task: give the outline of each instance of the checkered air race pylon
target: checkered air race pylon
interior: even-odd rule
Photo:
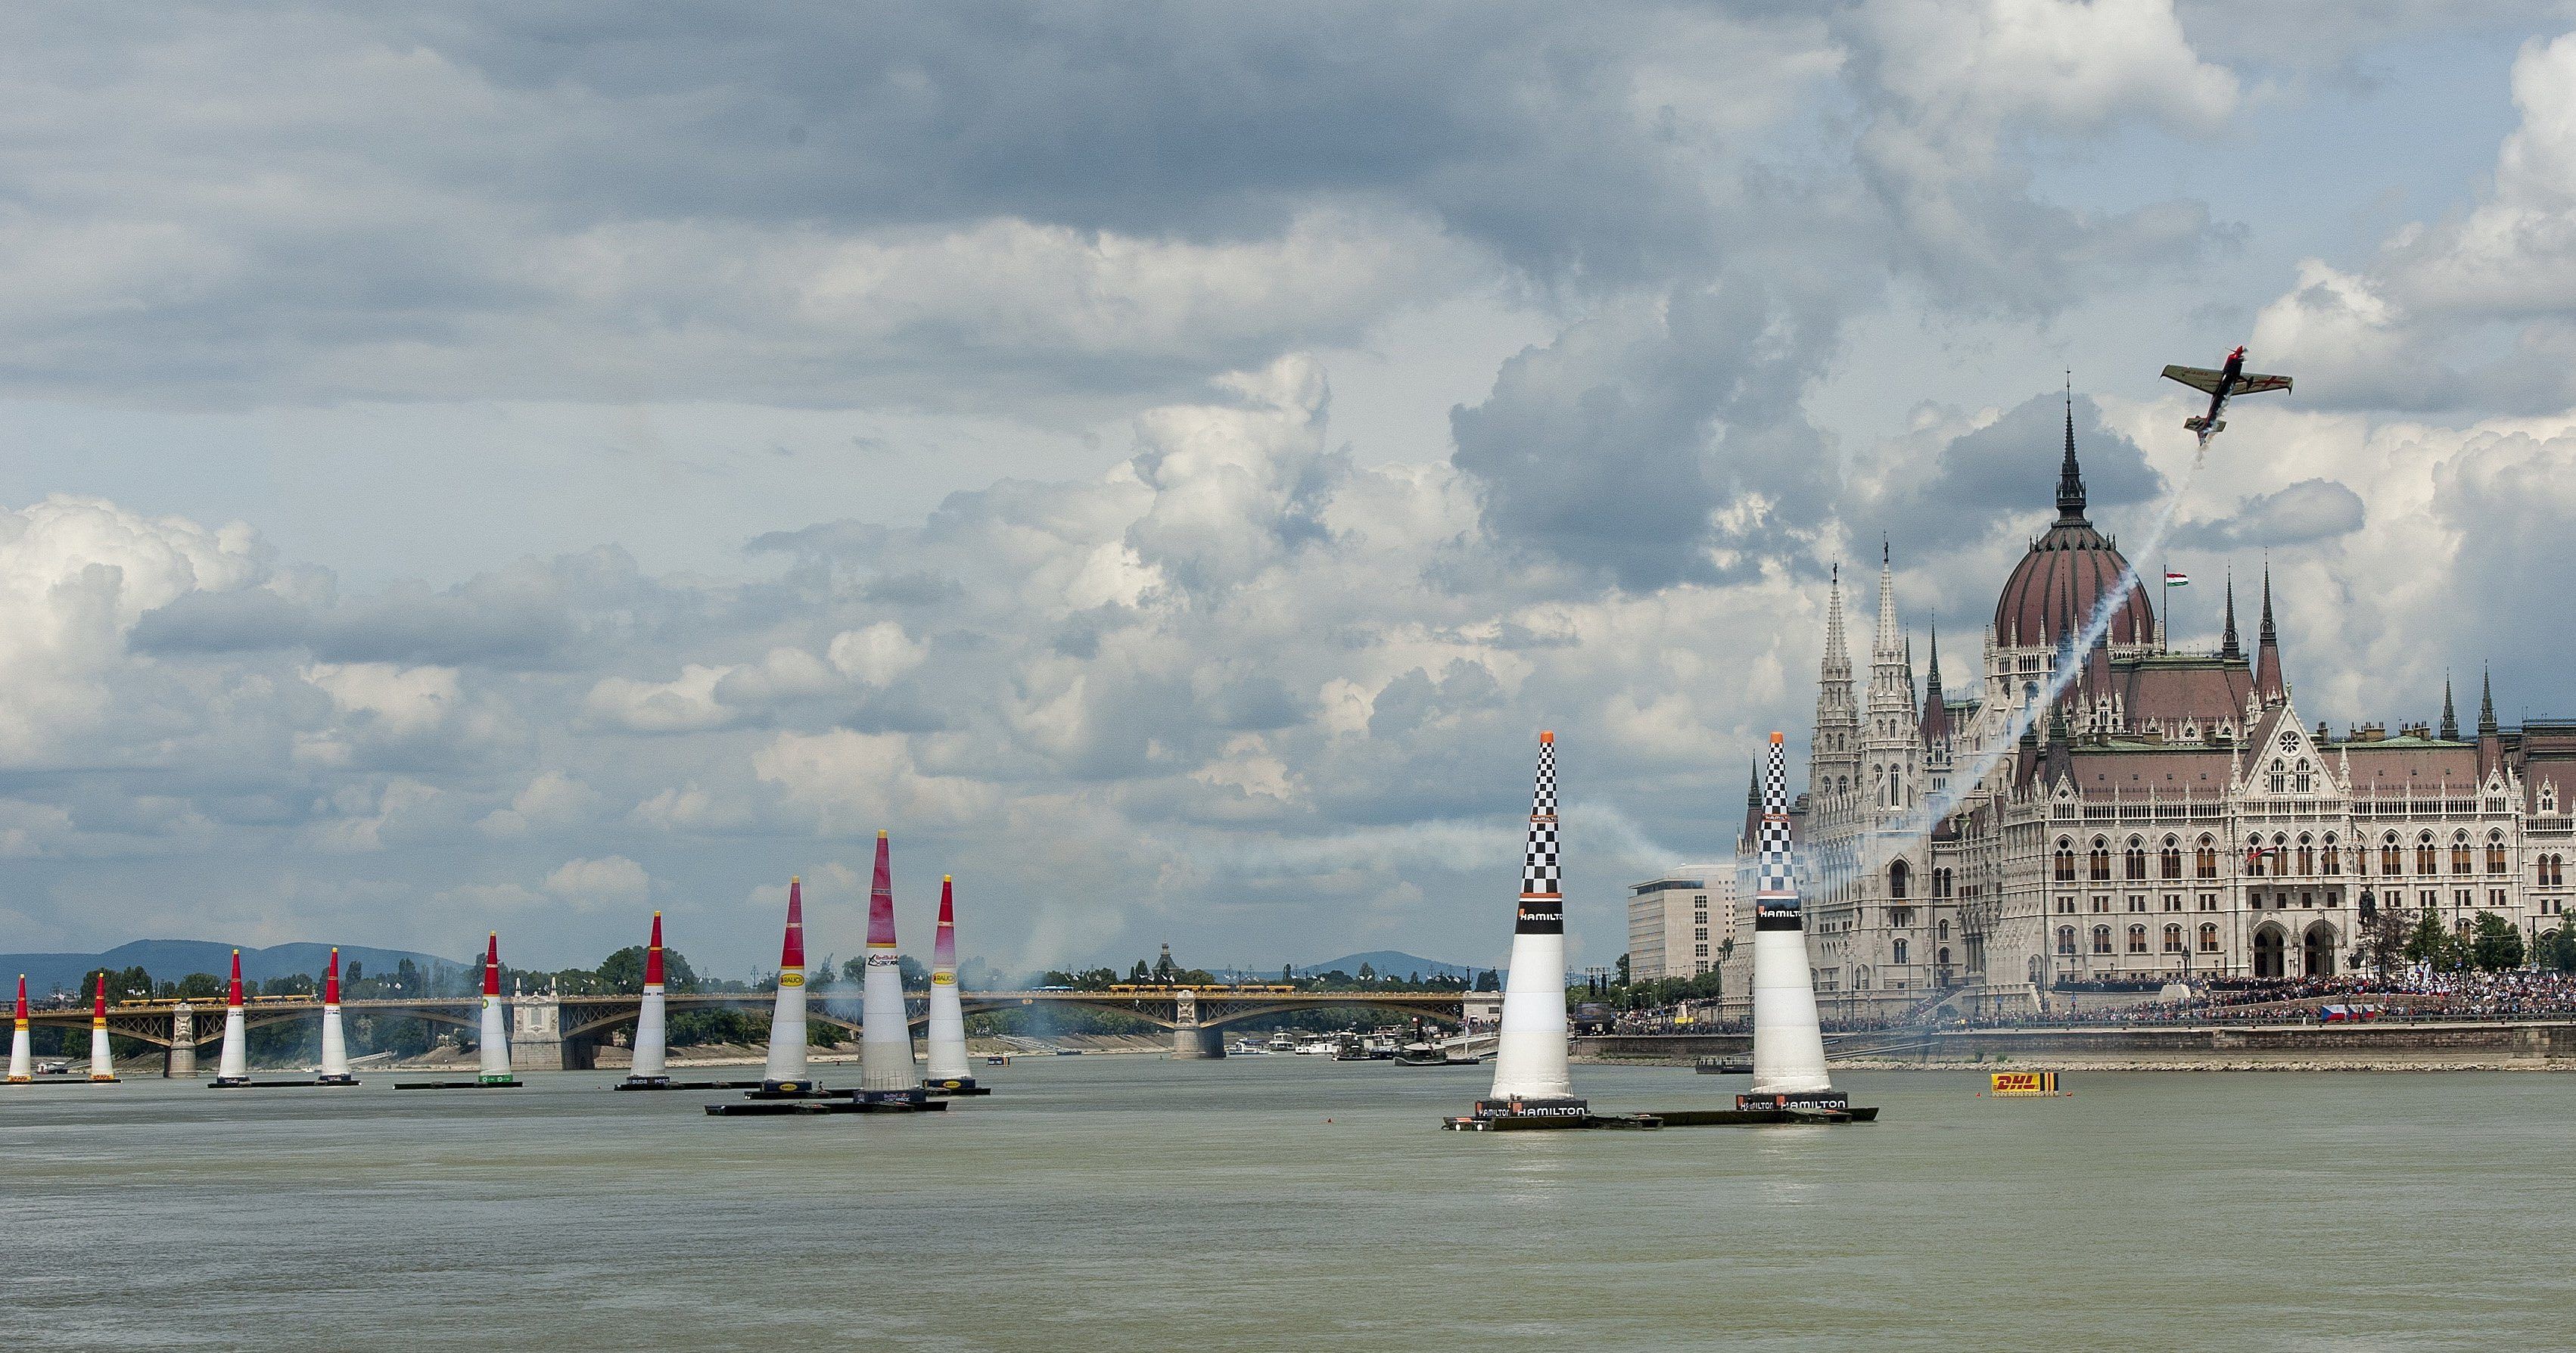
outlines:
[[[1564,944],[1553,733],[1542,731],[1522,884],[1500,1025],[1492,1097],[1477,1104],[1478,1116],[1585,1116],[1588,1106],[1572,1096],[1568,1066]]]
[[[1756,1095],[1816,1096],[1829,1090],[1812,976],[1793,870],[1793,848],[1783,734],[1772,732],[1763,768],[1757,893],[1755,898],[1753,1090]]]

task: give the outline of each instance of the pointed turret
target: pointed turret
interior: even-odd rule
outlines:
[[[1920,726],[1922,741],[1926,748],[1935,749],[1942,747],[1952,735],[1938,655],[1937,619],[1931,627],[1928,646],[1926,681]]]
[[[1783,734],[1772,732],[1763,765],[1763,815],[1760,830],[1754,937],[1752,1089],[1755,1096],[1784,1096],[1796,1103],[1830,1093],[1799,896],[1794,875]]]
[[[1810,761],[1811,793],[1820,801],[1851,786],[1860,779],[1860,715],[1853,684],[1853,669],[1848,651],[1838,563],[1830,570],[1824,657],[1822,661]]]
[[[508,1021],[505,1000],[501,991],[501,974],[497,948],[497,931],[488,935],[481,1006],[480,1049],[477,1082],[484,1085],[516,1085],[508,1040]]]
[[[2267,564],[2263,576],[2262,612],[2260,621],[2255,679],[2255,690],[2268,706],[2286,698],[2273,613],[2269,571]]]
[[[2444,696],[2442,712],[2439,725],[2439,737],[2447,741],[2457,741],[2459,736],[2459,727],[2454,708],[2451,682],[2446,673],[2444,688]]]
[[[2492,693],[2491,673],[2482,670],[2482,695],[2477,727],[2479,752],[2478,773],[2482,781],[2494,774],[2503,764],[2503,752],[2500,726],[2495,711]]]
[[[649,942],[646,952],[632,1060],[626,1084],[638,1088],[656,1088],[667,1085],[667,1026],[665,970],[662,912],[653,913]]]
[[[914,1062],[898,954],[887,833],[878,832],[870,901],[863,997],[862,1090],[870,1094],[918,1092],[922,1083]]]
[[[1883,541],[1872,668],[1865,728],[1860,740],[1860,764],[1852,782],[1868,787],[1872,807],[1884,812],[1900,811],[1918,800],[1916,781],[1920,765],[1916,699],[1907,640],[1899,626],[1892,571],[1892,552]]]
[[[961,995],[957,980],[957,954],[954,927],[953,877],[943,875],[933,953],[927,1027],[926,1085],[935,1092],[971,1091],[975,1088],[962,1020]]]
[[[2224,659],[2241,659],[2242,655],[2233,600],[2232,569],[2225,582],[2224,626],[2220,656]]]
[[[330,952],[324,981],[321,1034],[321,1061],[316,1083],[334,1085],[356,1083],[350,1068],[343,1019],[339,951],[335,945]]]
[[[1568,1068],[1562,897],[1559,872],[1557,799],[1552,732],[1541,732],[1523,876],[1502,1010],[1491,1095],[1476,1105],[1477,1117],[1582,1117],[1588,1114],[1586,1102],[1573,1096]]]
[[[227,993],[226,1020],[216,1080],[212,1083],[217,1086],[248,1085],[245,1008],[239,949],[234,949],[231,953]]]
[[[2086,522],[2087,495],[2077,458],[2072,412],[2070,383],[2066,397],[2064,445],[2061,473],[2057,491],[2058,521],[2062,524],[2081,524]]]
[[[808,1051],[807,991],[805,981],[805,950],[802,929],[801,878],[791,877],[766,1064],[760,1094],[808,1094],[815,1088],[807,1075]]]
[[[102,970],[97,977],[91,1032],[91,1068],[89,1078],[92,1083],[112,1083],[119,1079],[115,1076],[107,1022],[107,974]]]
[[[30,1015],[25,976],[22,972],[18,979],[14,1012],[13,1036],[6,1083],[28,1083],[33,1081],[33,1069]]]

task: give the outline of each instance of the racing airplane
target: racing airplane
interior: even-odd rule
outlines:
[[[2200,435],[2203,442],[2226,426],[2221,416],[2228,400],[2235,395],[2292,389],[2292,377],[2250,373],[2243,370],[2246,349],[2240,345],[2227,355],[2222,369],[2215,370],[2174,365],[2164,367],[2162,376],[2209,394],[2211,398],[2206,414],[2186,419],[2185,427]]]

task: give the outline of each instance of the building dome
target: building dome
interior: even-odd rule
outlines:
[[[2009,647],[2054,646],[2083,627],[2104,594],[2116,588],[2129,565],[2113,543],[2096,530],[2085,516],[2086,496],[2075,454],[2070,407],[2058,495],[2059,517],[2014,568],[2000,595],[1993,624],[1997,643]],[[2154,634],[2154,617],[2142,584],[2132,589],[2112,618],[2107,638],[2114,646],[2147,642]]]

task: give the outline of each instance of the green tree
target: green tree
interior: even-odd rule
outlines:
[[[1374,980],[1376,973],[1371,964],[1364,962],[1360,966],[1358,976],[1363,981]]]
[[[192,1002],[225,997],[229,979],[206,973],[191,973],[179,980],[170,990],[169,994]]]
[[[2436,908],[2427,907],[2419,915],[2412,931],[2404,942],[2401,952],[2406,961],[2440,966],[2451,936],[2442,925]]]
[[[1629,985],[1632,979],[1632,973],[1630,955],[1623,952],[1616,960],[1616,982],[1623,987]]]
[[[648,947],[636,945],[620,949],[603,961],[597,970],[598,981],[607,992],[624,994],[641,993]],[[672,992],[694,991],[698,984],[696,974],[684,955],[675,949],[666,947],[664,951],[665,985]]]
[[[2471,957],[2478,969],[2488,972],[2508,971],[2521,967],[2526,957],[2526,946],[2519,929],[2506,919],[2483,910],[2475,914],[2470,943]]]

